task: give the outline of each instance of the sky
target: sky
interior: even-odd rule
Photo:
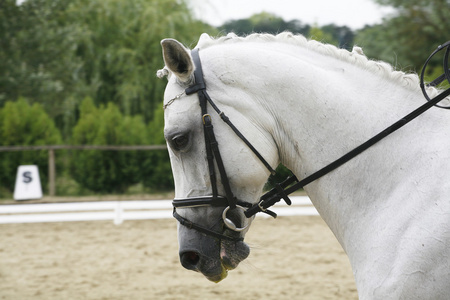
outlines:
[[[298,19],[304,24],[323,26],[331,23],[341,26],[347,26],[353,29],[359,29],[367,25],[381,23],[383,17],[393,12],[392,8],[376,4],[374,0],[191,0],[196,17],[213,26],[219,26],[229,20],[245,19],[262,11],[275,14],[287,21]]]

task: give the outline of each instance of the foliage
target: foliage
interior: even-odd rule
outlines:
[[[326,32],[325,32],[317,26],[316,25],[312,27],[311,28],[309,34],[310,38],[321,42],[326,43],[337,45],[338,43],[338,41],[334,39],[332,35]]]
[[[0,14],[2,18],[0,36],[2,47],[0,47],[0,107],[6,99],[17,99],[24,96],[32,103],[39,102],[54,121],[58,127],[62,129],[67,118],[67,113],[73,102],[79,95],[84,93],[88,88],[85,83],[76,76],[76,72],[80,67],[82,61],[73,55],[74,45],[81,33],[78,24],[67,23],[66,12],[71,1],[65,0],[29,0],[19,6],[15,6],[15,0],[5,0],[0,6]]]
[[[46,113],[40,104],[29,105],[24,98],[20,98],[17,102],[12,102],[8,101],[0,111],[0,146],[23,145],[56,145],[61,143],[61,136],[50,117]],[[10,191],[13,191],[17,169],[19,165],[37,165],[39,169],[41,183],[44,189],[47,187],[48,177],[48,153],[44,150],[39,151],[0,152],[0,185]]]
[[[351,50],[353,47],[354,39],[355,35],[353,31],[353,30],[346,26],[337,26],[333,24],[329,24],[324,26],[320,28],[324,33],[331,37],[330,42],[334,44],[340,48],[345,48],[343,49]]]
[[[377,2],[383,5],[393,5],[396,9],[396,13],[384,20],[383,24],[367,27],[357,33],[356,43],[364,48],[365,53],[370,57],[383,60],[391,63],[399,68],[418,71],[421,67],[429,55],[438,45],[443,43],[449,39],[447,35],[450,30],[450,12],[448,0],[377,0]]]
[[[281,18],[275,15],[265,12],[261,12],[263,13],[256,14],[247,19],[233,20],[227,22],[223,25],[218,28],[222,31],[229,32],[233,32],[239,35],[243,35],[248,34],[255,32],[262,33],[269,33],[276,34],[285,31],[289,31],[294,33],[298,33],[306,35],[309,31],[310,27],[309,25],[304,25],[298,20],[293,20],[286,22]]]
[[[0,4],[0,108],[7,99],[16,99],[21,96],[26,97],[31,103],[39,102],[56,123],[59,129],[63,129],[64,137],[67,141],[78,118],[78,107],[82,99],[88,96],[97,104],[115,103],[125,115],[142,114],[147,122],[153,118],[153,112],[158,102],[162,99],[164,83],[156,78],[155,72],[162,65],[160,40],[167,37],[175,37],[188,45],[193,43],[203,31],[217,33],[212,28],[194,19],[185,1],[179,0],[28,0],[17,6],[15,0],[2,0]]]
[[[146,156],[142,164],[142,169],[143,173],[142,177],[142,181],[145,187],[155,190],[172,190],[174,187],[173,176],[170,163],[169,156],[167,151],[150,151]],[[152,122],[149,123],[148,128],[149,144],[165,144],[163,128],[164,124],[162,104],[160,105],[155,112],[155,117]]]
[[[97,88],[94,98],[96,104],[105,104],[111,101],[119,107],[123,113],[127,115],[142,114],[147,122],[153,118],[153,112],[158,102],[162,98],[164,83],[155,77],[155,71],[162,66],[160,41],[164,38],[173,37],[189,45],[193,43],[204,30],[209,28],[205,25],[192,19],[188,8],[184,1],[170,0],[138,0],[134,1],[112,0],[78,0],[78,4],[71,15],[72,20],[80,23],[85,33],[76,46],[76,55],[84,60],[80,72],[87,82],[96,84]]]
[[[0,108],[5,105],[7,99],[16,99],[24,95],[30,103],[40,103],[61,130],[66,141],[70,141],[74,132],[73,141],[77,143],[110,144],[145,144],[149,137],[153,143],[162,143],[162,111],[157,111],[159,115],[153,122],[155,110],[160,104],[163,94],[164,82],[156,78],[155,71],[163,66],[160,39],[173,37],[188,45],[192,45],[203,31],[215,35],[217,30],[194,19],[185,0],[28,0],[19,5],[13,0],[0,1]],[[166,153],[150,151],[147,155],[143,152],[115,152],[73,151],[72,158],[79,161],[71,162],[71,173],[79,182],[95,191],[105,192],[110,190],[123,191],[129,184],[137,182],[144,173],[147,186],[169,188],[174,186]],[[154,134],[145,137],[146,127],[143,118]],[[85,97],[92,98],[91,104],[87,102],[80,106]],[[13,145],[28,145],[23,141],[15,140]],[[73,129],[81,115],[76,131]],[[160,170],[165,176],[156,175]],[[47,171],[46,160],[43,171]],[[30,144],[36,143],[29,137]],[[142,165],[149,168],[144,172]],[[52,145],[57,142],[45,142]],[[103,125],[98,123],[104,119]],[[13,180],[14,176],[6,176]],[[4,157],[11,155],[4,153]]]
[[[227,22],[218,29],[227,32],[233,32],[240,35],[249,34],[255,32],[276,34],[285,31],[289,31],[295,34],[300,34],[324,42],[334,44],[342,48],[350,48],[353,44],[354,33],[351,29],[345,26],[336,26],[332,24],[320,28],[316,25],[304,25],[298,20],[285,21],[281,18],[273,14],[262,12],[263,13],[256,14],[247,19],[233,20]]]
[[[139,182],[141,178],[141,163],[144,154],[140,151],[106,151],[84,150],[82,151],[73,151],[71,159],[71,173],[73,178],[83,187],[99,193],[112,193],[110,192],[123,193],[130,186]],[[106,107],[102,106],[98,108],[94,105],[92,99],[86,98],[81,105],[80,119],[73,131],[73,144],[80,145],[86,144],[91,145],[135,145],[146,144],[145,124],[140,116],[123,116],[116,105],[109,103]]]
[[[293,173],[287,168],[284,165],[280,164],[276,169],[276,174],[269,177],[267,182],[265,185],[264,190],[269,190],[275,187],[275,185],[282,182],[288,178],[289,177],[293,175]]]

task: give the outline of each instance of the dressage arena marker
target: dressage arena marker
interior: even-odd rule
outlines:
[[[15,223],[31,223],[54,222],[87,221],[104,220],[113,220],[114,224],[118,225],[127,220],[134,220],[157,219],[172,218],[172,200],[138,200],[136,201],[113,201],[91,202],[58,203],[36,204],[24,204],[0,205],[0,224]],[[280,202],[272,208],[279,216],[310,215],[318,215],[317,210],[313,207],[311,202],[307,196],[293,196],[291,199],[293,203],[289,206]],[[260,217],[267,217],[264,213]]]
[[[38,166],[34,165],[20,165],[17,170],[14,193],[13,198],[16,200],[24,200],[39,199],[43,196],[40,179],[38,168]]]

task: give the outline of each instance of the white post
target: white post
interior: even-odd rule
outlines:
[[[49,194],[51,197],[55,196],[55,185],[56,173],[55,162],[54,149],[49,149],[48,152],[48,159],[49,157],[48,164],[49,190]]]
[[[114,223],[115,225],[119,225],[122,224],[123,221],[122,216],[123,210],[122,206],[121,201],[117,201],[116,203],[115,210],[115,214]]]

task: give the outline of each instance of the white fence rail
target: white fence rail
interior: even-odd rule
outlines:
[[[113,201],[91,202],[60,203],[40,204],[24,204],[0,205],[0,224],[15,223],[65,222],[74,221],[112,220],[116,225],[120,224],[125,220],[163,219],[172,217],[172,205],[170,200],[139,200],[137,201]],[[276,204],[272,209],[280,216],[303,215],[318,215],[309,198],[304,196],[295,196],[291,197],[293,204],[288,207],[284,202]],[[259,216],[267,216],[264,214],[259,214]]]

